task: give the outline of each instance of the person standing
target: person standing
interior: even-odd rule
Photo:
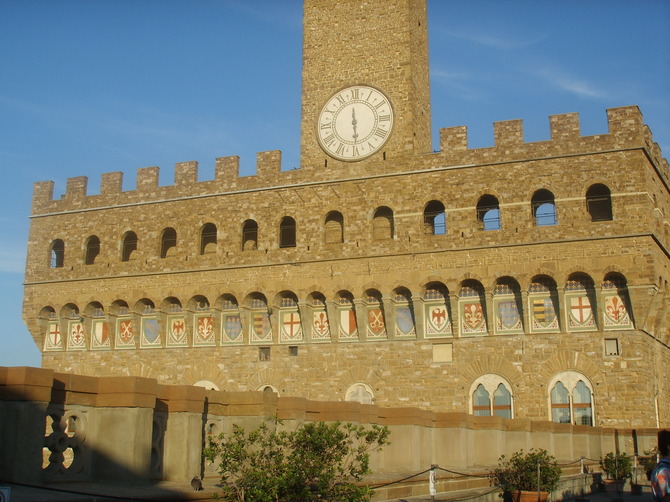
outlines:
[[[651,479],[651,485],[653,498],[655,502],[670,502],[670,430],[663,430],[658,433],[658,447],[661,459],[652,472]]]

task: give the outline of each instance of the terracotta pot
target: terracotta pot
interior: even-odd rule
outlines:
[[[549,496],[549,492],[539,492],[539,500],[537,491],[525,491],[521,490],[514,493],[514,502],[546,502]]]

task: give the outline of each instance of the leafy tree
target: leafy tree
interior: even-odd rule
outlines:
[[[369,428],[349,423],[306,422],[293,431],[277,431],[276,425],[282,425],[278,420],[272,428],[265,421],[257,429],[248,433],[240,426],[234,425],[231,433],[224,433],[215,438],[210,438],[204,456],[212,462],[218,462],[218,469],[222,477],[222,498],[227,501],[264,502],[292,502],[325,501],[354,502],[371,500],[372,490],[368,487],[355,484],[369,471],[369,455],[371,451],[378,450],[389,443],[390,430],[384,426],[373,425]]]

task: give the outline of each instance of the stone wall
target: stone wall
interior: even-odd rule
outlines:
[[[371,466],[374,473],[391,477],[425,470],[434,464],[461,472],[482,473],[497,462],[498,457],[520,449],[543,448],[551,452],[563,466],[584,457],[590,466],[601,456],[616,449],[632,454],[641,454],[655,444],[656,429],[613,429],[494,417],[475,417],[462,413],[439,413],[413,408],[391,408],[353,403],[311,401],[301,398],[280,398],[272,392],[230,392],[208,391],[200,387],[162,385],[153,379],[134,377],[91,377],[64,374],[45,369],[2,367],[0,371],[0,433],[3,447],[0,451],[0,467],[5,481],[40,485],[65,481],[104,481],[143,482],[165,480],[187,483],[195,474],[215,475],[213,466],[204,464],[201,457],[202,445],[207,435],[230,431],[233,423],[250,430],[267,418],[278,417],[288,429],[305,421],[349,421],[357,423],[387,425],[391,431],[391,445],[373,456]]]

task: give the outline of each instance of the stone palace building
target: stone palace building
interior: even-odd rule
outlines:
[[[237,156],[216,158],[215,179],[199,182],[197,162],[178,163],[173,184],[159,187],[157,166],[138,170],[136,189],[123,191],[121,172],[104,173],[99,194],[87,195],[87,177],[69,178],[64,196],[54,198],[53,181],[35,183],[25,278],[24,319],[42,353],[42,367],[85,375],[152,377],[165,384],[185,384],[232,391],[266,390],[316,400],[359,402],[610,427],[670,427],[670,206],[668,165],[636,106],[607,109],[609,132],[593,136],[581,136],[578,114],[549,116],[550,140],[525,143],[521,120],[494,123],[494,147],[469,149],[466,127],[440,129],[439,145],[432,145],[426,0],[304,0],[302,119],[300,169],[282,171],[280,151],[259,152],[256,175],[240,176]]]

